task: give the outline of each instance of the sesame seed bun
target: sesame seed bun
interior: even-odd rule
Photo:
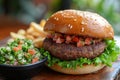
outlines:
[[[73,10],[62,10],[64,11],[59,11],[53,14],[47,21],[44,27],[44,30],[50,32],[52,31],[57,33],[61,33],[69,35],[77,35],[82,37],[82,36],[86,37],[97,38],[104,39],[108,38],[109,39],[113,39],[114,35],[114,32],[112,26],[108,23],[106,19],[105,19],[99,15],[95,13],[85,11]],[[63,68],[63,66],[60,66],[56,63],[51,66],[48,66],[55,71],[67,74],[86,74],[95,72],[101,69],[106,66],[103,64],[98,64],[97,66],[93,64],[83,64],[81,68],[79,65],[75,65],[77,66],[76,69],[70,68]],[[78,49],[74,51],[69,50],[74,48],[67,47],[63,47],[59,48],[57,47],[59,46],[52,48],[54,46],[53,43],[48,42],[47,44],[47,46],[43,46],[46,50],[50,47],[51,50],[47,50],[49,51],[53,54],[52,52],[56,52],[55,53],[54,57],[57,57],[55,56],[60,54],[58,54],[59,52],[62,56],[67,55],[72,56],[72,53],[75,57],[75,51],[77,51]],[[83,55],[87,55],[87,52],[84,53],[84,51],[87,51],[87,48],[86,48],[82,51],[80,50],[77,52],[83,52]],[[71,52],[69,55],[66,50],[64,53],[62,49],[70,49],[67,51]],[[48,43],[52,44],[49,47],[48,44],[49,45]],[[99,47],[94,48],[98,50]],[[100,52],[101,53],[105,52],[104,51]],[[59,45],[62,45],[60,44],[56,43]],[[94,50],[93,50],[94,52],[96,51]],[[79,55],[77,54],[76,54],[77,56]],[[70,44],[65,44],[68,45]],[[65,53],[67,54],[62,54]],[[101,45],[100,47],[102,47]],[[95,55],[94,53],[93,55]],[[52,56],[54,55],[50,55]],[[77,58],[79,58],[78,56]],[[45,45],[45,42],[44,43]]]
[[[102,39],[106,38],[113,39],[114,34],[113,30],[111,26],[104,18],[99,15],[95,13],[85,11],[73,10],[62,10],[64,11],[59,11],[53,14],[47,21],[44,28],[45,31],[52,31],[61,33],[66,34],[76,35],[87,36],[95,38],[104,38]]]

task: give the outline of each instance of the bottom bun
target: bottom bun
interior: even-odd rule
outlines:
[[[74,74],[72,75],[80,74],[86,74],[93,73],[103,68],[104,67],[106,66],[102,64],[96,65],[98,66],[92,65],[85,65],[82,67],[76,67],[76,69],[68,68],[63,68],[56,64],[50,67],[50,68],[55,71],[66,74]]]

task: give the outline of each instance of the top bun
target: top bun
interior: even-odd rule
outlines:
[[[53,31],[65,34],[76,35],[87,36],[95,38],[104,38],[102,39],[106,38],[113,39],[114,35],[114,33],[113,29],[109,23],[102,17],[99,15],[95,13],[85,11],[73,10],[62,10],[64,11],[59,11],[53,14],[47,21],[44,28],[45,31]]]

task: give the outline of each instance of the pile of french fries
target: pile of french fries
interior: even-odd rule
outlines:
[[[43,29],[46,22],[45,20],[41,20],[40,24],[34,23],[36,22],[31,22],[30,27],[26,30],[22,29],[18,30],[18,32],[17,33],[13,32],[10,33],[10,35],[12,39],[8,41],[10,41],[18,38],[21,39],[29,39],[33,40],[34,46],[38,47],[42,47],[43,40],[44,40],[47,34],[46,31],[45,33]]]

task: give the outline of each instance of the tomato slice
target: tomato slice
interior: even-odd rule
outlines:
[[[67,35],[66,38],[66,43],[70,43],[72,39],[71,36]]]
[[[74,37],[73,37],[72,41],[74,42],[78,42],[79,40],[80,39],[76,36]]]
[[[80,40],[77,42],[77,47],[81,47],[84,46],[84,42]]]
[[[40,59],[36,57],[32,59],[32,63],[34,63],[38,61]]]
[[[19,45],[18,46],[13,48],[14,51],[16,52],[22,49],[22,47],[23,46]]]
[[[21,50],[22,49],[22,45],[18,45],[19,50]]]
[[[60,37],[56,39],[56,43],[63,43],[64,41],[64,39],[61,39]]]
[[[15,52],[19,51],[19,48],[18,47],[14,47],[13,49]]]
[[[34,49],[28,49],[28,53],[31,53],[29,54],[34,55],[36,53]]]
[[[90,45],[92,41],[92,38],[86,38],[85,40],[85,44],[88,45]]]

